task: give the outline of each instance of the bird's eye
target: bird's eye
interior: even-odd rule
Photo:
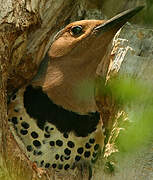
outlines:
[[[73,35],[78,35],[82,33],[82,26],[73,26],[71,29],[72,36]]]

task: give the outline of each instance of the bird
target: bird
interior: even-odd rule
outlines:
[[[98,65],[103,59],[106,54],[110,44],[116,33],[129,19],[140,11],[144,6],[140,6],[125,11],[108,20],[82,20],[70,23],[56,34],[46,54],[41,63],[37,73],[31,81],[31,82],[27,84],[13,93],[8,104],[8,119],[9,127],[17,143],[29,160],[34,163],[39,167],[45,169],[52,168],[58,171],[66,171],[70,169],[74,169],[78,164],[86,163],[91,165],[95,163],[104,146],[103,121],[95,100],[95,86],[96,70]],[[84,93],[84,97],[80,96],[82,87],[87,89],[89,91]],[[90,87],[87,86],[89,82]]]

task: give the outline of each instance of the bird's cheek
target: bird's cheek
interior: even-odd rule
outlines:
[[[73,47],[73,44],[71,40],[67,40],[66,38],[60,38],[54,42],[51,46],[51,49],[50,47],[48,54],[49,52],[49,56],[54,58],[55,57],[60,57],[65,55],[69,53]]]

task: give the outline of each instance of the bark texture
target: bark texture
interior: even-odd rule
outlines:
[[[153,145],[153,139],[152,132],[149,134],[149,138],[144,143],[142,147],[136,151],[132,152],[127,152],[125,157],[120,158],[120,153],[116,145],[116,141],[121,131],[125,128],[124,131],[126,131],[127,122],[127,118],[131,119],[131,115],[135,114],[135,112],[139,112],[138,118],[140,119],[145,111],[149,109],[149,101],[144,101],[141,105],[134,102],[129,103],[120,107],[115,101],[113,96],[110,92],[107,96],[98,96],[101,107],[102,115],[104,119],[105,127],[110,131],[108,141],[105,147],[105,151],[104,156],[111,163],[115,165],[114,174],[112,175],[106,173],[102,174],[98,172],[94,179],[99,179],[116,180],[120,179],[129,180],[129,179],[152,180],[153,178],[153,153],[152,149]],[[152,51],[153,33],[153,29],[146,29],[134,26],[130,24],[126,24],[123,29],[118,32],[115,37],[113,41],[113,45],[111,53],[112,62],[107,76],[107,85],[116,78],[120,77],[124,77],[129,78],[138,82],[140,81],[144,83],[152,86],[153,76],[153,55]],[[100,67],[98,71],[99,76],[97,81],[101,81],[102,68]],[[102,89],[98,88],[98,93],[101,94]],[[124,111],[128,114],[125,116]],[[144,98],[147,94],[143,94]],[[131,143],[126,141],[125,141],[125,143]],[[104,173],[105,171],[106,165],[104,168]],[[152,116],[150,120],[152,122]],[[102,157],[104,161],[105,158]],[[114,89],[111,90],[114,91]],[[137,133],[137,131],[134,132]]]
[[[89,171],[85,168],[82,172],[79,168],[74,171],[70,171],[64,174],[60,174],[51,170],[46,172],[39,169],[32,164],[28,160],[18,147],[9,130],[7,123],[7,94],[9,94],[15,89],[21,87],[30,81],[37,71],[37,69],[49,46],[54,36],[59,30],[70,22],[82,19],[103,19],[111,16],[128,8],[146,3],[146,8],[135,18],[133,18],[132,23],[141,24],[142,29],[131,25],[126,25],[116,36],[113,42],[113,48],[110,57],[112,61],[107,78],[110,81],[115,76],[122,74],[127,74],[127,76],[149,81],[150,84],[153,80],[153,54],[152,50],[153,40],[153,30],[145,29],[146,25],[153,26],[148,21],[153,6],[149,0],[138,1],[132,0],[120,1],[116,3],[112,0],[82,0],[75,1],[71,0],[24,0],[20,1],[16,0],[0,0],[0,99],[1,103],[0,110],[0,179],[9,179],[16,180],[21,179],[30,180],[65,179],[76,180],[80,179],[85,180],[89,178]],[[113,98],[100,96],[100,87],[98,91],[99,96],[97,100],[101,109],[104,123],[108,130],[107,140],[105,151],[95,165],[92,180],[112,180],[131,180],[135,179],[144,180],[149,180],[153,179],[153,175],[152,142],[153,138],[149,139],[144,148],[137,152],[127,155],[124,159],[120,159],[119,154],[115,145],[117,137],[120,132],[120,127],[119,122],[124,118],[124,114],[118,106],[114,102]],[[103,69],[99,66],[97,82],[101,80],[101,76]],[[135,106],[133,104],[128,111],[129,113],[135,110]],[[115,170],[111,171],[112,166],[111,162],[116,162]],[[142,112],[146,107],[142,106]]]

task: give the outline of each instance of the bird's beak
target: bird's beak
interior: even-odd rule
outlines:
[[[100,34],[106,32],[107,32],[112,29],[116,29],[117,30],[121,28],[127,21],[141,10],[145,7],[143,6],[138,6],[138,7],[127,10],[123,12],[108,20],[104,23],[94,28],[94,32],[95,31],[98,33],[96,34]]]

